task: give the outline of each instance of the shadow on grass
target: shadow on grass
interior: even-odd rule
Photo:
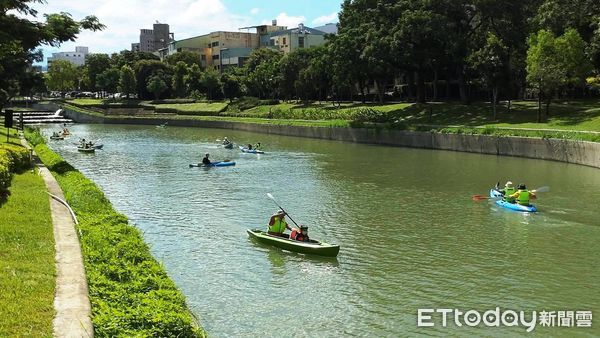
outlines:
[[[512,124],[537,123],[537,101],[518,101],[512,103],[510,113],[505,103],[497,105],[497,119],[493,120],[493,108],[491,104],[481,102],[465,105],[458,103],[441,103],[417,104],[401,109],[390,111],[391,117],[412,124],[464,125],[469,126],[478,126],[499,123]],[[550,106],[550,112],[547,123],[559,126],[574,126],[600,118],[600,100],[583,100],[571,102],[553,102]]]
[[[8,189],[4,191],[0,191],[0,207],[6,203],[11,193]]]

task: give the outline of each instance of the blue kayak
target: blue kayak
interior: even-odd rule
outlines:
[[[533,205],[526,206],[518,204],[519,203],[511,203],[503,200],[503,195],[500,191],[495,189],[496,188],[492,188],[490,191],[490,198],[495,199],[500,199],[496,201],[496,204],[505,208],[517,211],[528,212],[537,212],[537,208]]]
[[[496,204],[505,208],[517,211],[526,212],[537,212],[537,208],[534,205],[530,204],[529,206],[521,205],[517,203],[510,203],[501,199],[496,201]]]
[[[212,162],[211,164],[207,165],[201,164],[203,163],[193,164],[189,164],[189,166],[190,168],[195,167],[220,167],[233,166],[237,163],[233,161],[224,162],[226,161],[221,161],[219,162]]]
[[[502,198],[503,196],[503,194],[498,190],[494,188],[493,187],[490,191],[490,198],[496,199],[497,198]]]
[[[255,149],[249,149],[242,146],[239,146],[239,148],[242,152],[246,153],[263,154],[264,154],[264,151],[259,150]]]

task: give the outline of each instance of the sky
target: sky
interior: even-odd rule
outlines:
[[[239,28],[263,24],[270,24],[272,19],[277,19],[279,25],[292,27],[302,23],[309,27],[338,22],[337,16],[340,10],[342,0],[300,0],[292,1],[262,0],[258,1],[236,0],[78,0],[50,0],[45,4],[37,4],[32,7],[38,10],[38,20],[43,20],[43,13],[69,12],[75,19],[80,19],[88,15],[95,15],[107,28],[100,32],[82,32],[75,42],[65,42],[58,48],[43,46],[45,58],[43,64],[46,64],[46,57],[57,51],[74,51],[75,46],[88,46],[90,53],[111,53],[131,48],[131,42],[139,42],[139,29],[152,29],[152,24],[157,21],[169,24],[176,40],[197,36],[220,30],[238,31]]]

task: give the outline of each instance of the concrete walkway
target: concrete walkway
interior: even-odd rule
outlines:
[[[54,304],[56,315],[53,321],[54,337],[93,337],[93,326],[91,320],[91,307],[88,295],[88,288],[79,240],[73,219],[68,208],[54,198],[49,196],[55,242],[56,259],[56,268],[57,274]],[[38,168],[49,192],[64,201],[65,199],[62,191],[56,180],[49,171],[34,154],[34,163]],[[21,139],[22,144],[30,148],[25,140]]]

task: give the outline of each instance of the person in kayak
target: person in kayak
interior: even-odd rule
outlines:
[[[259,141],[254,147],[255,150],[260,150],[261,144]]]
[[[202,164],[205,165],[211,165],[211,161],[209,159],[209,155],[210,154],[206,153],[204,158],[202,160]]]
[[[290,239],[296,240],[299,241],[307,242],[309,241],[308,232],[308,227],[301,224],[300,229],[296,228],[295,228],[291,230]]]
[[[229,145],[231,143],[228,139],[227,137],[224,137],[223,143],[221,144],[225,145]]]
[[[527,206],[531,205],[529,204],[530,198],[535,198],[535,193],[528,191],[525,184],[519,184],[517,192],[516,192],[510,196],[514,198],[517,203],[521,205]]]
[[[251,144],[248,144],[247,147],[248,150],[252,150],[253,149]]]
[[[507,181],[504,188],[499,190],[504,196],[503,199],[508,202],[511,203],[515,203],[515,199],[511,196],[516,193],[517,190],[514,187],[512,182],[511,181]]]
[[[284,233],[286,229],[292,231],[292,229],[287,223],[285,219],[285,212],[282,210],[280,210],[271,216],[268,227],[268,234],[280,236],[285,237]]]

